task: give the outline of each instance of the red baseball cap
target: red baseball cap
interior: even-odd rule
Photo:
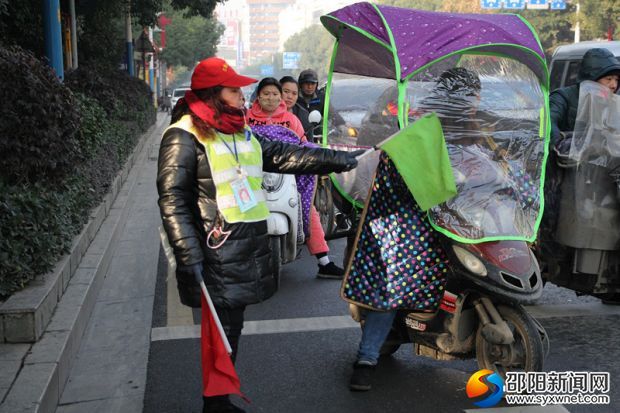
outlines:
[[[196,90],[208,88],[216,86],[233,87],[240,87],[249,85],[258,81],[255,79],[237,74],[233,68],[223,59],[216,57],[210,57],[199,62],[193,72],[191,79],[191,89]]]

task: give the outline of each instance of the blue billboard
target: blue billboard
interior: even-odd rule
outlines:
[[[528,0],[528,6],[527,4],[528,9],[545,9],[549,8],[549,0]]]
[[[283,55],[283,61],[282,68],[285,69],[298,69],[300,58],[301,60],[301,53],[297,52],[284,52]]]
[[[525,0],[505,0],[505,8],[508,9],[524,9],[525,7]]]
[[[274,75],[274,66],[272,65],[268,65],[264,64],[260,66],[260,72],[261,76],[266,77],[270,77]]]
[[[566,8],[566,1],[564,0],[551,0],[551,4],[550,8],[553,10],[565,10]]]
[[[484,9],[500,9],[502,6],[502,1],[500,0],[481,0],[481,8]]]

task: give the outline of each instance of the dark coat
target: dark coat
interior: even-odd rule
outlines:
[[[325,89],[319,89],[311,99],[307,100],[300,94],[296,103],[308,112],[308,114],[317,109],[323,118],[324,116]],[[345,121],[340,114],[336,112],[330,104],[329,114],[330,120],[334,126],[344,125]],[[321,127],[316,128],[319,133],[321,128]]]
[[[157,181],[160,212],[165,230],[174,253],[178,267],[177,278],[182,303],[194,307],[200,307],[200,291],[188,266],[203,262],[205,282],[215,306],[223,308],[237,308],[265,300],[275,293],[276,287],[266,222],[223,224],[224,230],[232,231],[227,241],[217,250],[206,247],[206,234],[213,228],[217,213],[216,193],[205,151],[193,135],[179,128],[170,128],[164,135],[160,146]],[[262,148],[263,171],[297,174],[323,174],[345,170],[348,159],[346,153],[319,148],[306,148],[277,141],[271,141],[257,136]]]
[[[318,110],[323,117],[324,110],[325,94],[324,89],[319,89],[311,99],[306,100],[301,92],[298,98],[297,103],[298,104],[309,113],[314,110]]]
[[[579,98],[579,84],[585,80],[590,80],[595,81],[603,77],[612,73],[616,73],[620,74],[620,62],[611,52],[606,49],[597,48],[590,50],[585,54],[581,63],[577,79],[577,84],[559,89],[553,91],[550,95],[550,113],[552,130],[551,133],[551,140],[553,144],[559,142],[560,136],[560,132],[573,132],[577,113]]]
[[[311,132],[312,125],[309,121],[308,116],[309,118],[309,112],[302,106],[298,102],[292,107],[292,112],[300,121],[303,127],[304,132],[308,140],[311,141],[312,139],[312,130]]]

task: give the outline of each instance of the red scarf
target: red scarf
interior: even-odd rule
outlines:
[[[237,108],[227,105],[224,106],[224,110],[216,120],[215,115],[215,109],[210,106],[199,98],[193,91],[190,90],[185,93],[185,99],[191,111],[210,126],[223,133],[230,134],[242,131],[245,125],[244,113],[242,109]]]

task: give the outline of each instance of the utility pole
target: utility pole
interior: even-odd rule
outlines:
[[[132,29],[131,18],[130,3],[128,0],[127,5],[125,24],[126,43],[127,65],[127,70],[130,76],[135,76],[133,52],[133,48]]]
[[[150,55],[149,62],[149,84],[152,92],[155,92],[155,86],[154,65],[154,59],[155,51],[154,49]],[[149,27],[148,32],[148,38],[151,45],[153,44],[153,31],[152,27]]]
[[[70,0],[69,2],[71,25],[71,41],[72,63],[72,69],[74,70],[78,68],[78,62],[77,39],[76,19],[75,4],[75,0]]]
[[[59,0],[43,0],[43,14],[44,24],[45,46],[46,56],[51,67],[55,70],[56,74],[61,81],[64,79],[64,70],[62,50],[60,9]]]
[[[575,26],[574,43],[579,43],[580,41],[580,24],[579,19],[580,5],[578,1],[576,4],[576,22]]]

